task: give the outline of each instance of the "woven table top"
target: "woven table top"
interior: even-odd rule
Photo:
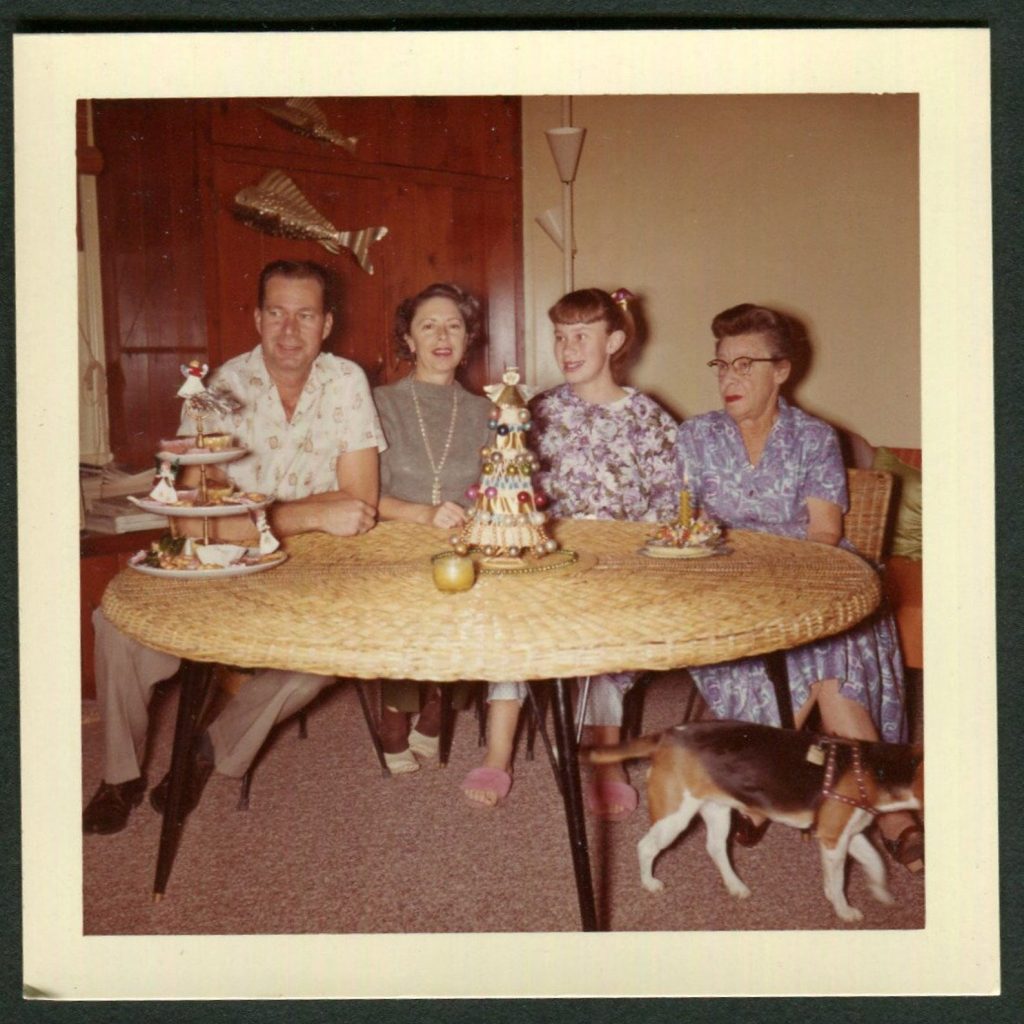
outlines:
[[[838,548],[738,530],[727,537],[732,553],[698,560],[653,560],[637,553],[653,529],[652,524],[565,520],[552,530],[563,546],[580,552],[580,563],[567,569],[526,575],[480,575],[470,591],[443,594],[433,585],[430,556],[448,547],[445,534],[426,527],[387,522],[356,539],[310,533],[287,540],[288,562],[262,573],[235,578],[191,580],[159,579],[126,569],[112,581],[103,598],[104,613],[120,630],[151,647],[194,660],[250,667],[284,668],[336,676],[409,678],[428,681],[540,679],[634,669],[663,669],[718,662],[789,647],[844,630],[870,614],[880,602],[877,572],[855,555]]]

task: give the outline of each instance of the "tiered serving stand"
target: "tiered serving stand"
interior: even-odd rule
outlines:
[[[175,490],[176,500],[193,504],[174,504],[149,497],[130,499],[145,511],[168,516],[171,535],[176,536],[175,518],[202,518],[202,545],[209,545],[210,519],[261,511],[273,503],[273,497],[254,500],[242,495],[232,495],[230,501],[210,505],[211,486],[207,479],[207,466],[229,463],[246,455],[249,449],[236,446],[209,448],[207,444],[214,435],[203,435],[201,425],[196,435],[161,441],[162,449],[156,453],[159,461],[170,464],[174,477],[182,466],[198,466],[200,474],[199,485],[195,490]],[[183,579],[232,577],[260,572],[277,566],[288,557],[283,551],[278,550],[275,557],[253,562],[242,562],[221,566],[206,565],[198,568],[162,568],[133,561],[128,565],[136,571],[154,576]],[[250,549],[250,554],[258,554],[258,549]]]

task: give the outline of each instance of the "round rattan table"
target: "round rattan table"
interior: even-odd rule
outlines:
[[[288,669],[357,678],[397,677],[434,681],[555,680],[555,731],[584,929],[596,926],[569,703],[564,678],[631,669],[657,670],[712,663],[789,648],[851,627],[877,608],[881,592],[877,572],[855,554],[838,548],[757,533],[733,532],[727,537],[728,553],[701,559],[653,559],[639,553],[652,528],[649,524],[567,520],[554,526],[555,538],[581,556],[566,569],[522,574],[481,574],[468,592],[442,593],[433,584],[430,557],[448,546],[444,534],[424,527],[388,522],[354,539],[310,533],[287,541],[288,560],[274,570],[232,579],[160,579],[126,570],[113,580],[103,598],[104,613],[118,628],[141,643],[184,658],[199,691],[202,666],[214,663]],[[161,847],[155,892],[163,893],[182,815],[172,815],[170,794]],[[184,692],[174,748],[185,750],[197,710],[184,710]],[[172,760],[172,789],[177,789],[175,767],[188,761],[184,754]]]
[[[538,679],[632,669],[662,669],[711,663],[789,647],[848,628],[874,610],[881,594],[877,574],[857,556],[835,548],[763,534],[733,532],[728,539],[731,554],[696,560],[655,560],[637,553],[652,530],[649,524],[569,520],[553,530],[562,545],[589,556],[567,569],[518,575],[481,575],[472,590],[453,594],[438,592],[432,581],[430,556],[447,547],[445,536],[427,528],[388,522],[355,539],[311,533],[288,540],[289,560],[271,571],[247,577],[190,581],[156,579],[126,570],[112,582],[102,601],[105,613],[122,631],[153,648],[195,660],[368,678],[386,676],[438,681]]]

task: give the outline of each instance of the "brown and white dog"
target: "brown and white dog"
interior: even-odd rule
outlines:
[[[683,725],[612,748],[595,748],[586,753],[592,763],[618,762],[635,758],[650,758],[647,785],[649,811],[653,825],[638,845],[642,885],[651,892],[661,891],[665,885],[653,876],[652,865],[658,854],[674,842],[698,812],[704,820],[707,832],[706,847],[730,893],[743,900],[751,894],[730,863],[727,847],[732,809],[752,813],[801,829],[813,827],[821,847],[825,894],[843,921],[859,921],[863,915],[846,901],[844,886],[847,852],[865,868],[873,896],[884,904],[892,902],[881,857],[863,832],[877,813],[923,808],[923,754],[920,746],[852,741],[742,722],[712,721]]]

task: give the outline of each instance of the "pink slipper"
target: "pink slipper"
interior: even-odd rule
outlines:
[[[619,781],[606,780],[587,782],[584,791],[585,806],[589,812],[606,821],[621,821],[634,812],[638,804],[638,793],[630,784]],[[622,806],[622,810],[613,813],[607,809],[612,806]]]
[[[512,784],[512,778],[509,773],[496,768],[485,767],[481,766],[470,771],[461,784],[462,791],[486,791],[496,794],[496,800],[494,804],[488,804],[466,796],[473,805],[484,808],[496,806],[507,796]]]

